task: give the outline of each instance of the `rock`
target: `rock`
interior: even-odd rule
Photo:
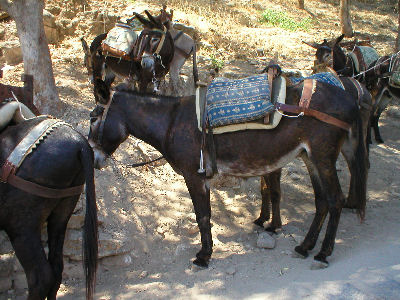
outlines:
[[[7,277],[1,278],[0,276],[0,293],[6,292],[7,291],[11,289],[12,287],[12,282],[11,278]]]
[[[75,263],[71,262],[69,263],[65,263],[62,277],[66,279],[77,278],[81,279],[84,278],[84,272],[81,263]]]
[[[2,254],[4,255],[0,255],[0,277],[9,277],[13,270],[13,268],[15,258],[13,254]]]
[[[226,272],[226,274],[230,275],[234,275],[237,271],[235,267],[231,266],[232,267],[228,267],[225,272]]]
[[[20,47],[18,43],[8,43],[6,44],[1,46],[2,48],[3,56],[7,64],[14,65],[21,63],[23,61],[22,52]]]
[[[54,44],[58,42],[59,40],[59,32],[57,28],[55,16],[46,10],[43,10],[43,19],[45,34],[47,38],[49,44]]]
[[[25,274],[21,272],[22,273],[15,273],[13,277],[13,286],[15,290],[20,290],[29,288],[28,287],[27,282]]]
[[[13,249],[8,237],[4,231],[0,231],[0,255],[9,253],[13,251]]]
[[[0,28],[0,40],[3,40],[5,36],[5,29],[4,28]]]
[[[257,247],[262,248],[271,249],[275,248],[276,244],[276,240],[266,232],[261,232],[258,236],[257,243]]]
[[[146,271],[142,271],[139,275],[138,277],[142,279],[147,277],[148,276],[148,272]]]
[[[130,265],[134,262],[133,261],[132,257],[128,254],[123,254],[125,255],[117,255],[105,257],[100,260],[100,262],[103,266],[108,267],[116,267],[114,266],[121,267],[125,267]]]
[[[85,217],[82,215],[72,215],[68,223],[67,228],[72,229],[81,229],[83,227],[84,223],[84,221]]]
[[[124,241],[114,238],[108,234],[100,232],[99,235],[99,258],[107,257],[108,256],[119,255],[124,253],[129,252],[129,250],[123,249]],[[81,231],[73,230],[68,230],[66,236],[64,243],[64,256],[68,256],[72,260],[78,261],[82,260],[82,235]]]
[[[173,26],[174,29],[182,31],[190,36],[194,37],[193,36],[196,32],[195,28],[181,23],[174,23]]]

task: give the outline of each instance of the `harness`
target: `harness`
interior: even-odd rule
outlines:
[[[167,29],[163,24],[163,28],[162,30],[158,29],[151,29],[145,28],[141,33],[138,39],[134,48],[134,60],[139,61],[141,60],[145,51],[145,49],[146,45],[151,33],[161,33],[161,39],[157,46],[156,50],[153,52],[153,56],[157,59],[162,60],[159,54],[164,44],[167,31]],[[161,60],[161,65],[165,68],[166,67],[162,64]]]
[[[47,118],[43,120],[33,128],[30,131],[19,143],[10,154],[1,168],[1,173],[0,182],[9,184],[25,192],[38,196],[48,198],[61,198],[78,195],[82,193],[84,185],[61,189],[49,188],[23,179],[15,174],[27,156],[39,145],[43,138],[56,128],[63,125],[71,127],[70,125],[62,121],[56,119],[52,119],[45,117]]]

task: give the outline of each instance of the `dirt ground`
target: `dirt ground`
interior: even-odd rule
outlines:
[[[365,223],[361,224],[353,211],[344,210],[340,221],[334,253],[329,259],[330,265],[327,269],[311,270],[313,258],[321,246],[320,240],[307,259],[294,258],[291,253],[307,232],[314,214],[313,191],[305,166],[299,159],[287,164],[282,177],[282,205],[283,229],[274,236],[277,246],[273,249],[261,249],[256,246],[257,237],[262,230],[251,223],[258,217],[261,200],[258,179],[217,178],[211,193],[214,252],[208,269],[195,268],[191,262],[200,248],[200,239],[190,198],[183,179],[164,161],[136,169],[124,167],[127,164],[158,156],[158,152],[132,137],[118,149],[111,164],[102,171],[96,170],[96,190],[100,217],[105,232],[124,243],[125,254],[101,265],[98,274],[95,299],[343,299],[400,299],[400,104],[395,102],[383,113],[380,123],[381,133],[385,141],[384,145],[371,144],[370,157],[371,165],[368,181],[368,199]],[[339,35],[339,27],[328,25],[334,23],[335,1],[310,1],[309,8],[320,19],[320,25],[307,32],[291,32],[263,25],[243,26],[241,32],[257,31],[257,35],[269,35],[261,42],[252,46],[270,50],[262,57],[252,54],[246,59],[221,55],[226,63],[221,73],[235,73],[243,75],[258,73],[275,52],[279,52],[279,62],[284,69],[311,69],[313,57],[311,48],[301,44],[301,40],[318,41]],[[83,56],[78,35],[68,37],[59,45],[51,47],[54,71],[63,109],[55,115],[69,122],[86,136],[89,128],[89,113],[94,107],[94,98],[82,61]],[[374,12],[375,7],[368,1],[362,1],[360,8],[354,12],[354,27],[360,38],[370,35],[374,45],[380,54],[390,53],[395,40],[396,16],[385,0],[376,2],[383,7],[383,12]],[[77,279],[64,279],[58,294],[58,300],[84,299],[84,280]],[[349,178],[346,164],[341,156],[337,164],[343,191],[347,193]],[[5,81],[15,83],[24,69],[21,64],[5,71]],[[291,11],[295,1],[271,2],[270,6]],[[190,13],[183,9],[182,1],[171,1],[178,17]],[[129,3],[117,0],[112,4],[104,2],[111,7],[121,4],[117,11],[123,10]],[[231,1],[239,12],[248,1]],[[204,56],[210,55],[209,50],[204,49],[199,53]],[[205,17],[198,17],[216,31]],[[135,5],[150,5],[136,0]],[[201,21],[194,19],[195,27]],[[381,25],[374,27],[375,19]],[[213,44],[211,36],[206,42]]]

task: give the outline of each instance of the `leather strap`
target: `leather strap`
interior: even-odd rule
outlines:
[[[303,84],[303,88],[301,98],[299,104],[300,107],[308,108],[311,101],[311,98],[315,90],[316,82],[314,79],[305,79]]]
[[[281,103],[276,103],[275,108],[282,111],[297,114],[304,113],[305,116],[310,116],[315,118],[321,121],[338,127],[347,131],[349,131],[351,127],[351,125],[345,122],[333,117],[329,115],[309,108],[292,105],[285,104]]]
[[[43,186],[23,179],[13,174],[9,174],[7,183],[25,192],[38,196],[48,198],[61,198],[79,195],[84,191],[84,185],[76,186],[68,188],[60,189],[56,189]]]
[[[348,77],[355,87],[356,87],[358,96],[357,103],[360,108],[361,105],[361,98],[363,94],[363,92],[360,84],[356,79],[352,77]]]

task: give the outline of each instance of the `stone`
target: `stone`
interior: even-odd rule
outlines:
[[[64,264],[64,268],[62,278],[65,279],[69,279],[76,278],[83,279],[84,277],[84,272],[83,267],[81,263],[74,263],[70,262]]]
[[[192,36],[194,35],[196,31],[194,27],[190,26],[180,23],[174,23],[173,26],[174,29],[182,31],[190,36]]]
[[[148,276],[148,272],[146,271],[142,271],[139,275],[138,277],[142,279],[147,277]]]
[[[275,238],[274,238],[266,232],[260,232],[257,239],[257,247],[262,248],[271,249],[275,248],[276,244],[276,242]]]
[[[85,217],[82,215],[72,215],[68,223],[67,228],[72,229],[81,229],[83,227],[84,223],[84,221]]]
[[[111,235],[105,233],[99,232],[99,258],[115,255],[119,255],[131,251],[129,250],[123,249],[125,242],[121,240],[113,238]],[[64,256],[66,256],[73,260],[78,261],[82,261],[82,232],[75,230],[68,230],[66,236],[64,243]]]
[[[13,251],[13,249],[8,237],[4,231],[0,231],[0,255],[9,253]]]
[[[13,277],[13,286],[15,290],[20,290],[29,288],[28,287],[26,277],[24,273],[15,273]]]
[[[10,276],[13,270],[14,262],[15,258],[13,254],[2,254],[4,255],[0,255],[0,277],[6,277]]]
[[[5,278],[0,277],[0,293],[6,292],[12,288],[12,281],[10,277],[3,277]]]
[[[234,275],[237,271],[235,267],[231,266],[232,267],[228,267],[225,272],[226,272],[226,274],[230,275]]]
[[[22,52],[22,51],[18,43],[9,43],[3,46],[2,45],[3,56],[7,64],[11,65],[15,65],[20,63],[23,61]]]
[[[60,35],[58,29],[56,25],[56,19],[54,15],[49,12],[45,10],[43,10],[43,16],[44,28],[46,37],[49,44],[54,44],[58,42],[60,38]]]
[[[121,267],[125,267],[130,265],[134,262],[133,261],[132,257],[128,254],[123,254],[125,255],[117,255],[105,257],[100,260],[100,262],[103,266],[108,267],[115,267],[113,266]]]

